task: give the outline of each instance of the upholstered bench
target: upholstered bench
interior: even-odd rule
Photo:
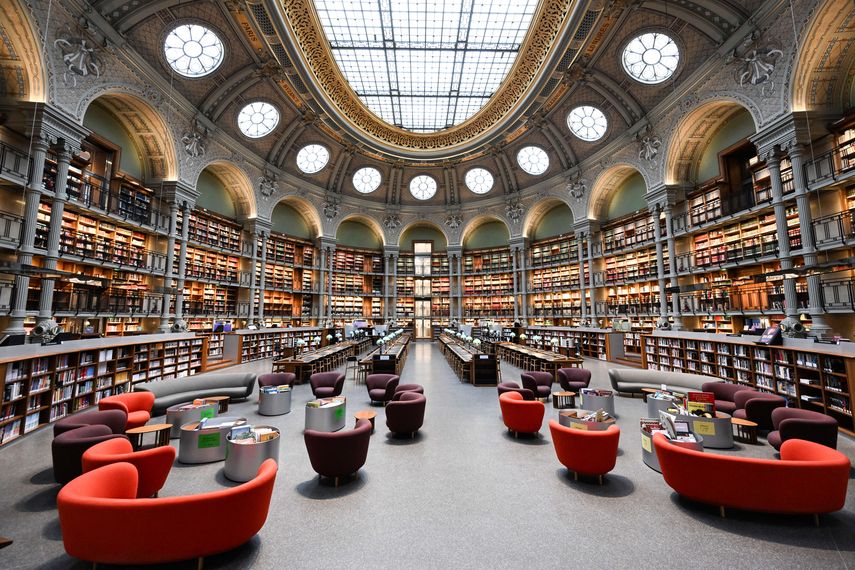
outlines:
[[[165,414],[167,408],[173,405],[211,396],[229,396],[232,400],[249,398],[254,390],[257,375],[253,373],[219,373],[217,374],[203,374],[192,376],[139,384],[135,386],[135,391],[146,391],[155,394],[155,401],[152,411],[152,416]]]
[[[664,384],[671,390],[679,392],[694,391],[701,391],[703,383],[712,382],[723,382],[721,378],[695,374],[639,369],[609,369],[608,373],[612,387],[616,392],[628,394],[640,394],[643,388],[659,389]]]

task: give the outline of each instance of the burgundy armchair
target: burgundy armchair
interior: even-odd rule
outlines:
[[[176,457],[176,449],[170,446],[161,446],[134,452],[131,444],[127,439],[115,438],[98,443],[85,451],[82,456],[82,468],[85,473],[106,465],[122,462],[130,463],[137,468],[139,476],[137,490],[137,498],[145,498],[155,496],[163,486],[167,478]]]
[[[773,426],[771,416],[773,410],[784,407],[787,404],[784,398],[771,394],[754,390],[740,390],[735,393],[734,398],[734,403],[736,408],[732,415],[733,417],[752,421],[758,424],[758,429],[765,430],[772,430]]]
[[[353,430],[342,430],[335,432],[322,432],[314,430],[304,430],[304,440],[312,467],[321,477],[333,478],[337,487],[341,478],[354,474],[365,464],[372,430],[372,426],[370,420],[358,420]]]
[[[310,383],[313,393],[316,398],[327,398],[341,395],[343,389],[345,378],[345,374],[338,372],[324,372],[312,374],[310,378]]]
[[[399,384],[400,378],[398,375],[388,374],[371,374],[366,376],[366,385],[371,403],[379,402],[385,405],[392,399]]]
[[[523,399],[530,401],[535,400],[534,393],[530,390],[522,388],[517,383],[508,381],[500,383],[497,387],[499,397],[506,392],[516,392],[522,395]]]
[[[836,449],[838,434],[838,422],[833,418],[821,413],[795,408],[777,408],[772,411],[771,418],[774,431],[770,432],[767,437],[768,443],[779,451],[783,442],[792,439],[797,439],[810,441]]]
[[[257,378],[259,388],[270,386],[277,386],[284,385],[293,386],[296,381],[296,377],[295,373],[285,372],[279,373],[270,373],[259,375]]]
[[[581,388],[588,388],[591,378],[591,371],[583,368],[573,367],[569,368],[560,368],[557,372],[557,379],[563,390],[578,393]]]
[[[524,389],[528,389],[534,394],[536,398],[549,398],[551,395],[553,377],[551,373],[542,371],[521,372],[521,380]]]
[[[386,406],[386,423],[390,431],[396,434],[410,434],[411,439],[415,437],[415,434],[423,425],[426,404],[426,399],[424,395],[416,392],[407,391],[396,394],[396,398]]]
[[[54,423],[53,428],[53,433],[54,437],[66,432],[80,427],[92,425],[104,425],[111,429],[112,434],[124,434],[127,422],[127,415],[124,411],[117,409],[112,410],[92,411],[74,415],[63,418]]]
[[[743,385],[724,382],[707,382],[702,384],[701,391],[713,393],[715,397],[715,404],[716,410],[732,415],[737,408],[734,399],[736,393],[740,391],[751,389]]]
[[[123,439],[127,440],[127,436],[113,433],[107,425],[87,425],[73,430],[62,433],[54,439],[51,446],[54,476],[57,483],[65,484],[80,476],[83,472],[82,465],[82,456],[86,450],[97,444],[110,439]]]

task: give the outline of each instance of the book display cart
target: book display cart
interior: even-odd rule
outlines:
[[[699,333],[657,331],[643,338],[642,366],[653,370],[674,371],[708,375],[787,398],[790,405],[824,413],[835,418],[843,431],[854,434],[851,392],[855,386],[855,345],[848,343],[833,345],[819,344],[807,339],[785,339],[782,346],[757,345],[752,340],[760,337],[732,337]]]
[[[0,444],[6,443],[21,435],[73,413],[97,404],[101,398],[130,391],[138,383],[193,375],[205,370],[207,355],[207,339],[190,334],[165,334],[133,337],[119,337],[72,341],[52,346],[28,345],[0,348],[0,379],[3,397],[0,406]]]

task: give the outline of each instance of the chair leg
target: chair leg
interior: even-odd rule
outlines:
[[[574,471],[574,481],[578,481],[578,473]]]
[[[820,526],[820,521],[819,514],[813,514],[813,519],[815,528]]]
[[[720,514],[721,518],[726,518],[726,511],[724,506],[720,506]]]
[[[197,570],[203,570],[204,564],[204,559],[203,557],[199,557],[197,560]]]
[[[601,487],[604,483],[603,475],[598,475],[598,482]]]

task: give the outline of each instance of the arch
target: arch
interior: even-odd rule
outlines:
[[[471,234],[486,224],[499,222],[508,231],[508,242],[511,234],[511,228],[505,220],[498,216],[487,214],[483,214],[475,217],[468,222],[464,227],[461,233],[460,244],[465,248],[467,240],[471,237]]]
[[[321,237],[323,227],[320,215],[314,205],[308,201],[298,196],[285,196],[275,203],[271,210],[271,219],[276,208],[279,204],[284,203],[292,207],[303,217],[307,224],[311,233],[317,238]]]
[[[522,231],[523,237],[530,238],[539,224],[547,214],[557,207],[566,206],[570,211],[571,217],[574,217],[570,202],[562,198],[554,197],[550,197],[537,202],[529,209],[523,222]],[[572,227],[566,230],[571,231]]]
[[[756,133],[758,121],[752,109],[733,99],[725,98],[718,98],[695,107],[685,114],[672,132],[665,155],[665,184],[677,184],[683,182],[695,182],[698,166],[701,156],[714,134],[739,112],[746,111],[751,115]]]
[[[82,102],[79,111],[79,119],[81,123],[89,106],[96,101],[117,118],[132,138],[144,157],[145,177],[147,183],[162,180],[178,180],[178,161],[175,142],[171,131],[160,112],[145,100],[141,95],[117,89],[108,89],[104,91],[99,91],[100,95],[89,97]]]
[[[257,215],[257,210],[254,191],[250,180],[247,174],[233,163],[222,160],[215,160],[205,165],[200,172],[207,170],[222,182],[235,204],[238,219],[254,219]]]
[[[338,234],[342,224],[348,221],[355,221],[360,222],[370,228],[376,235],[383,246],[387,245],[383,229],[377,221],[369,216],[362,214],[349,214],[338,221],[333,228],[337,240],[338,238]],[[348,244],[340,244],[344,246]]]
[[[0,2],[0,59],[4,60],[4,64],[0,70],[0,96],[9,95],[18,100],[36,102],[45,102],[47,98],[48,74],[42,56],[43,52],[40,34],[30,17],[30,10],[19,0],[10,0],[6,2]]]
[[[836,0],[826,0],[806,25],[801,36],[802,40],[795,54],[795,69],[791,81],[791,111],[808,111],[821,110],[833,112],[841,112],[852,105],[850,91],[855,73],[855,18],[855,3]]]
[[[435,231],[444,238],[445,242],[440,248],[435,248],[436,251],[444,251],[448,247],[449,241],[449,236],[442,228],[442,227],[432,222],[422,220],[418,220],[409,223],[400,230],[398,243],[399,247],[402,246],[406,234],[412,230],[416,230],[422,228],[427,228]]]
[[[589,219],[599,220],[603,218],[609,207],[611,200],[622,184],[635,175],[641,175],[647,188],[651,186],[644,174],[644,171],[639,169],[635,166],[627,163],[620,163],[603,170],[597,177],[593,184],[589,201],[587,214]]]

